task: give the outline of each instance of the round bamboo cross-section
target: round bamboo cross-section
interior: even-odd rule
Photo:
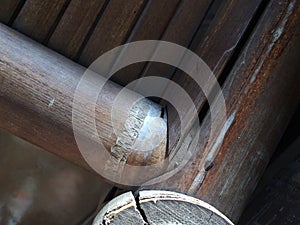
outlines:
[[[134,197],[132,193],[128,192],[113,199],[105,206],[104,206],[95,219],[93,225],[143,225],[147,224],[152,225],[206,225],[232,225],[233,223],[224,215],[212,206],[198,199],[182,194],[174,192],[157,190],[155,191],[140,191],[137,197]]]

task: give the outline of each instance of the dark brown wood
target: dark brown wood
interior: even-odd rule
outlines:
[[[208,9],[212,2],[211,0],[200,1],[195,0],[183,1],[176,13],[173,17],[161,39],[167,41],[175,43],[188,48],[192,41],[196,42],[199,40],[193,40],[194,36],[205,17]],[[156,76],[158,75],[166,78],[171,79],[175,69],[163,64],[155,63],[148,63],[147,67],[146,67],[141,76]]]
[[[223,88],[223,93],[226,99],[228,120],[219,128],[220,132],[215,134],[211,143],[206,142],[210,131],[210,119],[207,115],[202,125],[202,131],[200,135],[200,143],[191,147],[198,149],[197,153],[179,173],[167,180],[146,188],[166,189],[181,192],[201,199],[211,204],[235,222],[237,221],[249,197],[253,191],[292,115],[299,101],[299,48],[300,43],[299,39],[300,5],[299,1],[288,1],[280,2],[271,1],[240,55],[234,67],[228,76]],[[215,157],[208,157],[212,150],[216,145],[220,148]],[[220,133],[226,133],[223,141],[219,139]]]
[[[51,0],[53,1],[45,0],[27,0],[19,14],[15,20],[13,24],[13,28],[27,35],[33,39],[37,41],[41,42],[45,41],[52,30],[56,24],[56,22],[59,18],[59,16],[62,11],[68,4],[71,0]]]
[[[208,204],[192,197],[178,193],[166,191],[141,191],[135,200],[134,196],[129,192],[121,195],[111,201],[105,206],[104,206],[95,219],[93,225],[99,225],[103,224],[107,225],[114,224],[130,225],[134,224],[138,225],[151,224],[155,225],[168,224],[212,225],[233,225],[226,217],[217,210]]]
[[[149,1],[146,6],[133,29],[127,41],[128,42],[143,40],[159,40],[164,32],[175,11],[180,1],[178,0],[169,0],[165,1]],[[143,67],[144,63],[135,64],[128,66],[130,67],[125,68],[118,72],[114,75],[113,80],[122,85],[125,85],[134,80],[138,77]],[[122,54],[118,57],[124,57]]]
[[[181,1],[174,14],[169,18],[168,23],[163,31],[153,30],[154,31],[149,30],[147,25],[137,24],[137,28],[127,42],[138,40],[148,39],[153,40],[162,40],[171,42],[187,47],[191,41],[199,25],[203,19],[208,8],[212,0],[199,1],[195,0],[189,1]],[[144,76],[159,76],[169,78],[171,78],[174,69],[162,64],[156,63],[139,63],[130,66],[117,73],[117,81],[124,85],[132,81]],[[161,18],[167,15],[164,8],[161,8],[163,16],[156,13],[158,12],[148,12],[158,16],[156,23],[160,24],[162,23]],[[141,37],[141,33],[145,33],[146,32],[147,36]],[[149,59],[151,59],[152,55],[149,55]],[[170,6],[168,3],[168,9]],[[147,32],[153,32],[150,34]],[[158,25],[154,26],[157,27]]]
[[[83,67],[25,37],[3,25],[0,25],[0,72],[1,119],[0,127],[41,147],[81,165],[87,167],[76,145],[73,135],[72,109],[74,109],[73,100],[78,83],[85,71]],[[77,98],[79,106],[76,112],[82,119],[81,125],[78,132],[81,137],[92,143],[103,142],[103,153],[110,152],[109,156],[105,161],[106,155],[93,152],[93,160],[99,161],[98,166],[105,165],[105,173],[126,180],[127,178],[123,173],[124,165],[130,157],[141,150],[134,148],[137,144],[142,145],[146,141],[152,140],[153,135],[163,135],[163,139],[153,151],[149,152],[154,162],[158,162],[163,159],[166,149],[166,127],[165,122],[161,117],[161,107],[145,99],[134,103],[142,96],[127,90],[123,93],[126,97],[123,104],[115,104],[117,114],[112,121],[111,114],[114,100],[123,87],[108,81],[102,89],[95,106],[95,118],[98,135],[93,134],[91,120],[92,116],[90,107],[93,103],[89,98],[84,100]],[[91,80],[84,92],[89,93],[95,90],[106,81],[100,78]],[[165,127],[153,133],[141,134],[141,129],[159,126],[158,122]],[[130,162],[134,164],[143,164],[149,161],[148,156],[138,153],[138,161]],[[151,118],[158,118],[159,120],[146,121],[151,110]],[[150,176],[155,175],[152,170]],[[145,138],[140,140],[139,135]],[[96,73],[95,78],[100,77]]]
[[[23,1],[21,0],[1,0],[0,3],[0,22],[7,24],[9,23],[12,18],[12,17],[17,9],[20,3],[21,5]]]
[[[125,1],[111,0],[108,4],[94,31],[83,50],[83,51],[79,58],[79,63],[85,66],[89,66],[92,62],[104,53],[109,50],[122,44],[126,40],[128,33],[131,29],[135,23],[143,8],[144,4],[144,0],[137,0]]]
[[[102,181],[95,175],[77,166],[43,150],[17,137],[7,133],[0,129],[0,147],[1,151],[0,166],[0,180],[1,212],[0,225],[7,225],[12,223],[33,224],[54,225],[77,224],[84,225],[79,222],[83,220],[97,208],[99,201],[103,202],[107,194],[112,188],[112,186]],[[24,200],[32,203],[30,204],[18,204]],[[14,214],[17,210],[21,214]]]
[[[191,43],[191,50],[198,54],[205,63],[209,66],[216,77],[219,78],[225,66],[229,61],[234,52],[237,50],[238,44],[254,16],[260,5],[263,0],[249,0],[243,1],[235,0],[231,0],[226,2],[222,2],[213,20],[207,30],[199,28],[199,32],[205,32],[204,39],[199,42],[198,38],[193,41],[196,43]],[[200,112],[206,100],[206,98],[198,85],[190,77],[185,75],[182,71],[177,70],[172,79],[175,82],[181,85],[189,94],[193,100],[196,107]],[[170,105],[168,106],[169,126],[170,135],[169,144],[169,151],[176,149],[176,146],[181,143],[184,137],[180,137],[180,121],[174,108]],[[172,94],[172,88],[165,88],[168,95]],[[189,118],[191,125],[195,118]],[[207,26],[204,23],[203,26]]]
[[[299,137],[287,148],[269,165],[251,198],[250,204],[247,205],[238,224],[241,225],[249,225],[253,224],[262,225],[266,224],[281,225],[281,224],[292,225],[300,223],[300,217],[298,212],[300,208],[299,198],[300,192],[300,137]]]
[[[58,24],[48,43],[49,47],[71,59],[75,60],[79,53],[80,48],[84,41],[88,33],[92,27],[98,15],[101,11],[106,0],[72,0]]]

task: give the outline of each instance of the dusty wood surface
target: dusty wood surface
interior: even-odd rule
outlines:
[[[144,9],[130,33],[128,39],[123,41],[129,42],[144,40],[159,40],[167,27],[169,22],[177,8],[180,1],[176,0],[168,0],[166,1],[148,1],[146,4]],[[113,80],[122,85],[125,85],[139,77],[139,75],[145,63],[137,63],[139,64],[134,64],[122,69],[123,70],[119,71],[114,75]],[[125,57],[127,56],[121,53],[113,63],[117,63],[121,57]]]
[[[47,40],[51,34],[57,23],[60,18],[60,14],[65,10],[65,7],[69,4],[70,0],[55,0],[51,1],[45,0],[27,0],[19,13],[13,23],[13,28],[29,36],[35,40],[41,42],[43,42]]]
[[[18,7],[22,5],[24,1],[20,0],[1,0],[0,6],[1,4],[0,11],[0,22],[7,24],[9,24],[13,18],[13,16],[15,12],[18,8]]]
[[[219,78],[225,66],[229,61],[236,50],[241,39],[259,7],[262,1],[263,0],[247,0],[243,1],[237,0],[232,0],[225,2],[216,1],[213,6],[215,11],[211,12],[213,19],[208,21],[209,25],[208,25],[203,22],[197,32],[196,36],[190,45],[190,49],[192,50],[200,56],[210,68],[216,77]],[[181,85],[189,94],[193,100],[196,107],[200,112],[206,100],[206,98],[200,87],[188,76],[185,75],[181,70],[177,70],[174,74],[172,80]],[[169,125],[170,136],[169,143],[169,150],[170,152],[176,149],[176,146],[180,144],[183,139],[179,136],[180,124],[180,119],[178,118],[176,110],[170,105],[168,105]],[[166,87],[166,95],[172,95],[172,88]],[[189,118],[191,125],[195,118]]]
[[[189,1],[182,1],[179,3],[176,1],[172,1],[172,4],[168,3],[167,8],[158,6],[156,1],[151,2],[151,6],[146,7],[141,17],[132,32],[127,42],[139,40],[162,40],[172,42],[187,47],[192,40],[194,35],[197,30],[199,25],[204,17],[207,10],[212,0],[199,1],[195,0],[191,0]],[[140,63],[129,66],[117,73],[117,81],[124,85],[143,76],[158,76],[170,78],[172,73],[173,69],[168,66],[157,63]],[[174,9],[171,15],[169,11],[175,3],[178,3],[175,11]],[[152,5],[157,5],[161,10],[151,10]],[[144,22],[143,16],[148,16],[149,21]],[[149,55],[149,59],[151,59],[152,55]],[[164,5],[167,2],[163,1]]]
[[[137,207],[137,205],[134,197],[132,193],[131,192],[127,192],[127,193],[121,195],[115,198],[103,207],[96,217],[93,224],[101,225],[104,224],[106,225],[111,224],[145,224],[142,216]]]
[[[34,42],[4,25],[0,25],[1,32],[0,37],[0,72],[1,118],[0,127],[45,149],[86,167],[86,163],[83,160],[74,140],[72,126],[72,114],[74,93],[80,79],[84,73],[85,69],[62,56]],[[128,90],[123,93],[126,97],[123,103],[115,105],[116,114],[112,121],[111,113],[115,98],[121,89],[121,87],[111,82],[107,82],[96,100],[95,111],[95,122],[98,135],[93,132],[92,128],[93,109],[91,99],[77,99],[76,116],[83,119],[78,129],[80,136],[87,144],[103,142],[102,153],[109,151],[108,158],[98,152],[88,152],[97,165],[105,164],[105,170],[112,176],[120,176],[126,179],[122,173],[124,165],[129,157],[142,161],[130,161],[131,164],[155,163],[163,159],[166,146],[166,126],[159,127],[165,123],[161,116],[161,107],[145,99],[135,103],[141,96]],[[149,145],[149,141],[154,139],[152,135],[165,136],[157,147],[147,154],[140,154],[135,158],[135,152],[139,152],[139,148],[134,146]],[[94,78],[90,80],[83,92],[95,91],[105,81],[96,74]],[[153,132],[145,133],[141,139],[141,130],[145,128]],[[153,119],[148,122],[144,122],[149,116]],[[153,153],[150,160],[148,154]]]
[[[180,224],[184,225],[186,224],[197,225],[201,224],[206,225],[232,225],[229,219],[213,207],[204,202],[186,195],[168,191],[141,191],[136,199],[130,192],[120,195],[108,203],[99,213],[95,219],[93,225],[107,225],[112,224],[119,225],[129,225],[133,224],[140,225],[148,224],[151,225],[174,224]]]
[[[143,8],[145,1],[141,0],[124,1],[112,0],[108,4],[101,18],[97,24],[93,32],[83,50],[79,58],[79,63],[85,66],[88,66],[95,60],[104,53],[109,50],[120,45],[126,40],[129,30],[131,30],[135,23]]]
[[[75,60],[78,56],[81,46],[83,45],[87,35],[93,27],[93,23],[94,24],[97,17],[100,16],[101,12],[105,7],[105,0],[72,0],[68,6],[66,10],[54,31],[49,40],[47,44],[49,47],[71,59]]]
[[[299,53],[299,17],[300,3],[296,1],[285,1],[280,3],[276,1],[271,1],[259,22],[255,28],[223,86],[223,92],[227,105],[227,111],[228,119],[225,124],[220,125],[219,133],[214,134],[214,139],[211,143],[207,143],[210,129],[210,119],[207,115],[202,125],[202,133],[200,133],[200,141],[197,145],[192,147],[197,149],[197,153],[187,165],[181,171],[171,178],[146,188],[155,189],[163,189],[181,192],[204,200],[217,208],[234,221],[237,221],[250,195],[253,191],[292,115],[299,101],[299,69],[298,65]],[[225,134],[225,139],[220,139],[221,133]],[[217,152],[211,151],[219,147]]]

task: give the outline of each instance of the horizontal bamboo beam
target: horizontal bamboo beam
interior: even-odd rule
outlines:
[[[121,86],[104,79],[97,74],[88,71],[90,80],[85,80],[86,86],[82,85],[79,92],[78,84],[82,84],[82,76],[87,73],[85,68],[29,39],[0,23],[0,127],[5,130],[41,147],[55,154],[91,170],[83,158],[73,135],[74,119],[76,123],[75,135],[85,141],[87,150],[91,161],[95,162],[92,166],[94,170],[102,170],[107,179],[120,183],[130,183],[122,171],[126,163],[137,165],[156,163],[163,159],[166,149],[166,124],[165,119],[161,118],[162,108],[158,105],[129,90],[123,90]],[[154,149],[149,149],[147,154],[136,147],[145,145],[155,137],[155,134],[162,138]],[[101,93],[97,96],[93,114],[93,100],[88,98],[99,86],[103,86]],[[115,104],[114,101],[121,90],[124,97],[122,104]],[[95,144],[100,147],[99,151],[88,150]],[[93,124],[93,116],[95,116],[96,134],[91,128]],[[153,132],[142,133],[142,130],[149,130]],[[149,176],[154,176],[153,170]],[[80,97],[74,98],[76,93]]]

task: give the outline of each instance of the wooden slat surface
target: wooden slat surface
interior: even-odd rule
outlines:
[[[178,6],[179,0],[171,0],[163,1],[155,0],[153,1],[149,1],[140,17],[139,18],[129,37],[126,42],[129,42],[143,40],[156,40],[160,39],[167,26]],[[143,67],[144,63],[140,63],[129,66],[118,72],[114,76],[114,80],[122,85],[125,85],[132,81],[138,77]],[[122,53],[119,57],[123,57]]]
[[[1,0],[0,3],[0,22],[7,24],[9,23],[12,18],[12,17],[17,9],[18,9],[19,4],[21,4],[25,1],[21,0]]]
[[[191,43],[195,46],[197,46],[194,50],[211,69],[216,77],[220,77],[222,71],[226,64],[230,59],[237,46],[255,14],[262,0],[247,0],[243,1],[237,0],[231,0],[222,4],[208,30],[204,40],[197,45],[197,43]],[[206,98],[198,85],[181,71],[177,70],[172,80],[182,86],[192,98],[197,109],[200,110],[206,101]],[[169,126],[170,134],[169,149],[174,149],[176,144],[180,143],[179,131],[180,129],[180,121],[175,110],[172,106],[169,106],[168,112],[170,128]],[[169,95],[174,90],[166,88],[166,91]],[[191,125],[195,118],[189,118]],[[203,29],[199,29],[202,33]]]
[[[185,47],[189,47],[190,43],[194,40],[195,42],[199,41],[193,39],[194,36],[199,26],[201,26],[202,21],[205,17],[207,11],[209,7],[213,0],[196,1],[198,0],[191,0],[189,1],[183,1],[180,7],[170,22],[166,31],[162,36],[161,40],[175,43]],[[142,72],[141,76],[161,76],[169,79],[173,76],[174,69],[169,66],[163,64],[155,63],[148,63],[146,69]]]
[[[80,48],[84,41],[88,33],[92,27],[98,15],[101,11],[106,0],[72,0],[69,5],[60,21],[57,26],[48,43],[49,47],[66,56],[71,59],[75,59],[79,53]]]
[[[94,60],[107,51],[122,44],[126,40],[128,33],[134,25],[143,8],[144,4],[144,0],[136,0],[126,1],[110,0],[102,16],[93,33],[89,39],[81,54],[79,58],[79,63],[85,66],[89,66]]]
[[[176,11],[173,16],[169,20],[169,22],[163,33],[154,38],[152,33],[151,38],[143,38],[146,39],[162,40],[172,42],[187,47],[191,41],[199,25],[200,25],[211,2],[211,0],[200,1],[194,0],[189,1],[182,1],[179,5]],[[121,82],[122,84],[126,84],[134,80],[144,76],[159,76],[169,78],[172,76],[174,69],[162,64],[156,63],[138,63],[130,66],[117,73],[118,78],[117,82]],[[139,30],[143,29],[147,30],[143,25]],[[132,39],[129,39],[128,42],[132,41]],[[151,56],[148,57],[151,59]]]
[[[17,30],[29,36],[33,39],[40,42],[44,42],[48,37],[52,31],[56,27],[54,27],[58,21],[60,15],[71,0],[51,0],[53,1],[45,0],[27,0],[19,14],[15,20],[12,26]]]

